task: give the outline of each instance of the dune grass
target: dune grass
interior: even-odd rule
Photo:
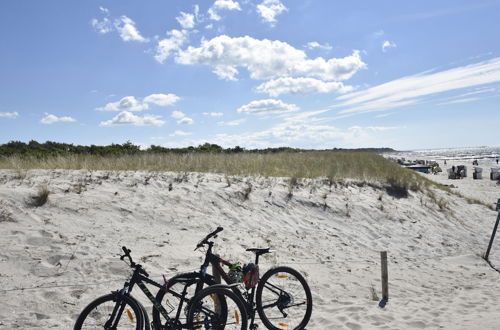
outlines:
[[[334,181],[349,179],[371,182],[382,182],[394,185],[404,185],[413,190],[417,190],[422,183],[418,175],[374,153],[354,151],[309,151],[297,153],[290,153],[286,152],[271,154],[240,153],[234,154],[208,153],[178,154],[144,154],[107,157],[88,155],[76,155],[41,158],[29,157],[6,157],[0,158],[0,168],[7,169],[76,169],[99,170],[137,170],[187,172],[204,172],[219,173],[229,175],[256,175],[274,177],[287,177],[304,178],[327,177]]]
[[[358,151],[305,151],[303,152],[285,152],[265,154],[251,153],[197,153],[187,154],[165,153],[158,154],[150,153],[103,157],[94,155],[74,155],[39,158],[35,157],[0,157],[0,169],[11,169],[25,176],[26,170],[39,169],[105,170],[110,171],[130,170],[155,171],[169,171],[182,173],[193,172],[218,173],[226,176],[229,187],[231,183],[228,177],[233,175],[275,177],[288,177],[295,181],[299,178],[313,178],[324,177],[331,184],[353,179],[359,184],[366,184],[386,189],[389,194],[398,197],[407,197],[409,191],[422,191],[432,198],[436,195],[431,191],[431,187],[445,191],[458,197],[465,197],[453,191],[393,162],[375,153]],[[468,202],[474,204],[480,204],[492,208],[481,201],[466,198]],[[436,199],[437,205],[440,200]]]

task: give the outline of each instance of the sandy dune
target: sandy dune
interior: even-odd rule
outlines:
[[[225,228],[218,241],[217,251],[230,260],[250,261],[252,256],[243,250],[248,247],[271,247],[277,251],[264,259],[263,270],[276,264],[291,265],[305,274],[313,291],[314,307],[310,329],[499,329],[500,274],[492,270],[479,256],[485,251],[497,212],[439,191],[435,194],[447,201],[450,209],[442,210],[425,195],[412,192],[408,198],[393,198],[383,190],[353,183],[331,186],[323,179],[299,181],[290,199],[288,179],[256,177],[229,177],[230,187],[224,175],[135,172],[67,171],[62,170],[17,172],[0,170],[0,277],[2,305],[0,312],[0,329],[69,329],[82,308],[95,298],[121,286],[129,270],[117,257],[122,244],[128,246],[137,260],[141,260],[154,279],[160,280],[163,273],[169,274],[198,268],[203,254],[193,251],[196,242],[219,224]],[[390,303],[381,310],[371,296],[371,286],[381,295],[379,253],[387,249],[389,256]],[[40,207],[29,206],[29,199],[40,185],[46,185],[51,192],[48,203]],[[483,198],[494,201],[499,190],[494,187]],[[458,187],[477,183],[465,179]],[[500,243],[494,247],[500,256]],[[251,185],[247,200],[244,195]]]

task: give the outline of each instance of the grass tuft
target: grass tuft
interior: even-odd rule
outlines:
[[[39,187],[37,192],[35,195],[31,196],[31,199],[29,203],[32,206],[36,207],[40,207],[44,205],[48,200],[48,199],[50,192],[46,185],[45,187],[45,185]]]

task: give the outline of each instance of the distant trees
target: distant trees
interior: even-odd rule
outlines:
[[[260,149],[246,149],[239,146],[232,148],[224,148],[216,144],[205,143],[196,147],[191,146],[183,148],[169,148],[153,145],[146,149],[141,150],[139,146],[135,145],[130,141],[120,144],[113,144],[105,146],[92,145],[88,146],[77,145],[47,141],[43,144],[33,140],[26,143],[19,141],[13,141],[0,145],[0,156],[23,156],[42,157],[53,156],[76,155],[88,155],[113,156],[146,153],[174,153],[178,154],[193,153],[268,153],[291,152],[302,152],[308,150],[285,147]],[[386,152],[395,150],[388,148],[366,148],[355,150],[378,152]],[[332,150],[341,150],[336,148]]]

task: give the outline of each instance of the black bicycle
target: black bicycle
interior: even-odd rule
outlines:
[[[301,330],[305,328],[309,321],[312,313],[312,297],[310,289],[304,277],[297,271],[289,267],[282,266],[271,268],[259,279],[258,257],[270,252],[270,248],[252,248],[247,250],[256,254],[255,264],[250,264],[240,271],[236,265],[229,262],[212,253],[214,243],[211,239],[216,238],[218,233],[222,231],[222,226],[207,236],[197,245],[196,250],[202,247],[207,247],[205,258],[199,272],[178,274],[168,281],[170,287],[184,286],[183,278],[198,279],[187,288],[191,296],[203,291],[204,285],[213,286],[219,282],[219,274],[227,284],[233,285],[239,282],[243,282],[243,286],[231,288],[234,293],[244,301],[248,317],[250,321],[249,328],[254,329],[258,328],[255,320],[257,312],[263,324],[269,329],[290,329]],[[179,303],[179,297],[172,294],[168,291],[160,290],[156,297],[156,301],[164,301],[168,304],[175,304]],[[168,320],[162,317],[157,309],[153,309],[153,323],[157,330]],[[214,275],[207,274],[209,264],[214,268]],[[231,268],[227,274],[222,267],[221,264]]]
[[[120,257],[121,261],[128,257],[130,267],[134,270],[131,279],[125,283],[122,289],[96,299],[83,309],[74,326],[74,330],[87,329],[123,329],[150,330],[150,324],[148,315],[144,307],[130,293],[136,284],[153,304],[155,313],[164,317],[163,325],[159,326],[153,324],[154,329],[176,330],[183,329],[235,329],[246,330],[248,321],[245,307],[238,296],[231,289],[235,286],[225,285],[215,285],[199,291],[193,296],[188,297],[188,288],[199,283],[201,279],[192,277],[177,277],[176,284],[183,284],[180,290],[174,290],[167,284],[163,285],[149,279],[149,275],[140,264],[135,263],[132,259],[129,248],[121,247],[125,254]],[[178,298],[177,307],[170,304],[162,305],[160,300],[156,300],[144,283],[158,287],[162,293]]]

